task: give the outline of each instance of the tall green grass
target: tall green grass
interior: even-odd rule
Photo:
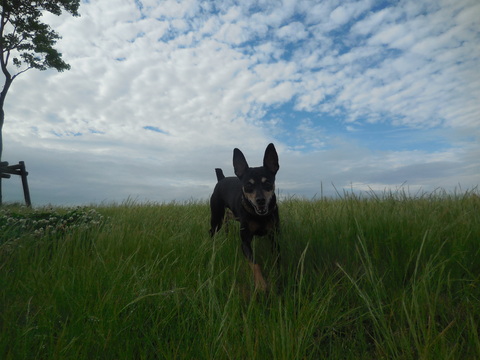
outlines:
[[[480,199],[476,191],[456,195],[440,194],[411,197],[398,193],[361,197],[346,193],[339,200],[321,199],[316,201],[284,200],[280,205],[281,225],[281,260],[277,267],[268,240],[260,238],[255,241],[255,252],[261,261],[272,290],[266,294],[255,292],[250,270],[241,252],[237,224],[233,223],[213,239],[208,236],[209,210],[207,203],[169,204],[126,204],[94,207],[94,212],[103,215],[86,224],[82,217],[60,231],[35,232],[34,228],[17,229],[19,218],[33,216],[32,210],[12,208],[3,213],[4,231],[16,236],[0,237],[0,358],[5,359],[289,359],[480,359]],[[71,210],[55,209],[60,218]]]

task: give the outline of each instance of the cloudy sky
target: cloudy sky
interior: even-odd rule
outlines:
[[[72,69],[63,73],[31,70],[17,77],[9,91],[5,112],[3,161],[26,161],[33,204],[66,205],[121,202],[127,199],[158,202],[208,198],[216,181],[214,167],[222,167],[226,175],[233,175],[232,148],[241,148],[251,166],[260,166],[266,145],[273,141],[281,158],[276,188],[283,195],[310,198],[321,195],[334,195],[336,190],[377,191],[404,189],[412,195],[441,188],[450,191],[472,189],[480,183],[480,9],[479,0],[333,1],[309,1],[83,0],[80,9],[81,17],[45,15],[45,21],[64,37],[56,45]],[[19,177],[3,181],[4,201],[23,201]]]

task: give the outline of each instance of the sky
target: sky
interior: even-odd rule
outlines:
[[[13,82],[6,100],[3,160],[12,164],[25,160],[33,205],[67,206],[134,202],[181,202],[208,199],[216,182],[214,168],[221,167],[227,176],[233,176],[232,149],[241,148],[251,166],[261,166],[266,145],[274,142],[281,162],[275,187],[279,196],[312,199],[350,191],[365,194],[401,191],[414,196],[441,190],[451,193],[475,189],[480,182],[480,4],[479,0],[331,1],[268,1],[82,0],[78,16],[44,14],[44,21],[62,36],[56,46],[72,69],[65,72],[28,70]],[[3,180],[3,197],[6,202],[23,202],[20,177]]]

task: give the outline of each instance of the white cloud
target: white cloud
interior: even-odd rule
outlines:
[[[336,1],[287,1],[279,3],[171,1],[142,1],[139,7],[134,1],[111,0],[81,4],[81,18],[46,16],[63,37],[58,46],[73,69],[63,73],[31,71],[16,79],[7,98],[4,158],[26,160],[34,193],[46,194],[59,202],[62,198],[81,199],[110,199],[120,200],[130,195],[157,200],[207,197],[214,183],[213,167],[222,166],[230,173],[232,147],[241,147],[260,160],[266,144],[272,140],[278,145],[282,167],[279,180],[286,190],[307,195],[318,192],[320,181],[346,186],[351,183],[393,186],[413,178],[411,186],[456,186],[459,174],[471,185],[478,174],[478,145],[472,144],[478,137],[480,85],[478,79],[480,53],[477,17],[480,7],[474,0],[446,1],[439,3],[404,1],[397,5],[386,2],[383,9],[374,8],[371,1],[342,2]],[[441,135],[450,142],[441,150],[374,150],[376,143],[355,142],[372,123],[423,129],[447,129]],[[286,105],[306,114],[282,118],[269,112]],[[311,183],[294,175],[305,172],[311,174]],[[347,123],[347,131],[331,130],[335,121],[342,127]],[[105,168],[109,171],[94,176],[89,169]],[[157,128],[162,131],[147,131],[145,127]]]
[[[390,8],[386,8],[376,12],[371,12],[363,19],[357,22],[353,25],[351,29],[352,33],[358,34],[363,36],[372,34],[373,32],[377,31],[381,24],[393,21],[392,20],[391,17],[392,12]]]
[[[277,32],[277,36],[288,41],[298,41],[304,39],[308,36],[308,32],[306,31],[304,26],[302,23],[298,22],[293,22],[289,24],[281,27]]]
[[[361,14],[370,7],[370,1],[355,1],[357,2],[352,2],[336,7],[330,14],[330,19],[338,26],[343,25],[355,18]]]

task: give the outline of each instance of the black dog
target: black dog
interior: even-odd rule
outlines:
[[[269,144],[266,149],[262,167],[250,168],[243,154],[239,149],[235,148],[233,154],[233,164],[236,177],[225,177],[221,169],[215,169],[218,182],[210,199],[211,211],[211,227],[210,231],[211,237],[221,228],[225,213],[225,207],[233,212],[234,216],[240,223],[240,233],[242,244],[242,249],[254,272],[255,286],[261,290],[266,290],[267,286],[262,274],[260,266],[255,261],[251,245],[254,235],[262,236],[269,234],[277,251],[279,250],[275,234],[279,229],[279,217],[275,194],[275,176],[279,168],[278,156],[274,144]]]

